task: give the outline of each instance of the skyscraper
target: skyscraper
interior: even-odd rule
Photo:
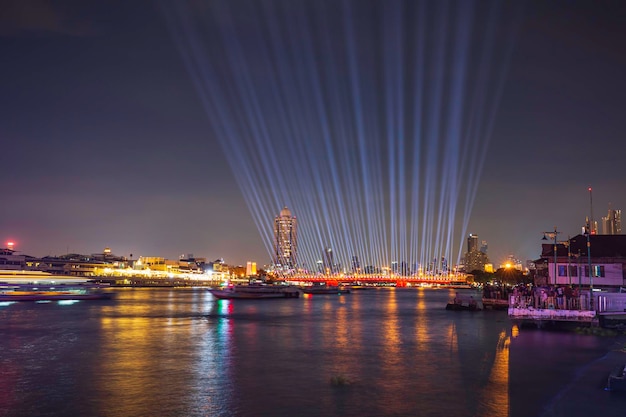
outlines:
[[[326,247],[325,249],[324,247],[323,258],[323,265],[325,272],[331,273],[334,272],[334,261],[333,252],[331,248],[330,247]]]
[[[612,235],[621,234],[621,210],[615,210],[609,208],[608,213],[606,217],[602,217],[603,233],[607,235]]]
[[[489,260],[486,253],[486,242],[483,243],[485,251],[479,250],[478,242],[478,235],[470,234],[467,239],[467,252],[464,258],[464,270],[469,273],[476,270],[484,270],[486,264],[489,263]]]
[[[297,254],[297,222],[296,218],[286,206],[275,219],[274,230],[274,263],[283,267],[293,268],[296,266]]]
[[[478,237],[477,235],[469,234],[469,236],[467,242],[467,251],[468,253],[477,252],[478,250]]]

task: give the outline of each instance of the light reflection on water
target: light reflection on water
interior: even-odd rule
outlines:
[[[569,380],[587,381],[589,371],[603,375],[609,361],[621,360],[614,351],[608,356],[606,347],[617,342],[591,336],[520,330],[501,312],[451,312],[443,309],[450,295],[449,291],[388,289],[357,291],[347,295],[317,295],[303,299],[279,300],[215,300],[206,290],[120,289],[117,299],[78,303],[71,305],[20,303],[0,308],[2,363],[0,370],[0,416],[51,415],[116,416],[411,416],[415,415],[510,416],[557,415],[566,408],[569,416],[583,415],[582,391],[596,408],[605,403],[605,415],[625,404],[601,390],[581,390]],[[352,384],[334,387],[329,381],[336,375],[345,376]]]

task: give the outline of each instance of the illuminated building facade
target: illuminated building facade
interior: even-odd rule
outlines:
[[[284,268],[295,268],[297,260],[297,219],[286,206],[281,211],[279,216],[275,217],[274,228],[274,262],[276,266],[280,266]]]
[[[621,210],[609,209],[606,217],[602,217],[603,234],[608,235],[617,235],[621,234]]]
[[[470,234],[467,240],[467,252],[464,258],[464,270],[469,273],[476,270],[482,271],[485,269],[485,265],[489,263],[489,260],[486,253],[486,242],[484,242],[485,252],[479,250],[479,245],[478,236],[474,234]]]
[[[256,262],[247,261],[246,268],[246,276],[250,277],[251,276],[256,276],[257,274],[257,267]]]

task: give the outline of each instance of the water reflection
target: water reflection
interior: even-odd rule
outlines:
[[[169,415],[202,416],[393,416],[430,415],[518,417],[539,415],[549,409],[548,415],[577,415],[562,411],[584,406],[583,399],[597,407],[615,407],[603,389],[594,386],[606,376],[608,344],[615,343],[602,338],[574,334],[521,330],[511,325],[505,313],[487,311],[473,313],[445,311],[448,292],[427,290],[381,289],[340,296],[318,296],[308,299],[262,301],[214,300],[203,291],[139,290],[122,291],[116,301],[108,303],[46,304],[11,305],[0,309],[0,345],[3,355],[0,371],[0,415],[10,408],[12,416],[50,415],[49,409],[64,415],[99,416]],[[345,375],[353,384],[339,387],[330,383],[332,375]]]
[[[115,398],[116,407],[102,407],[104,415],[117,416],[121,409],[125,415],[143,415],[157,404],[163,415],[172,414],[182,407],[187,410],[184,414],[190,415],[190,409],[203,415],[228,415],[232,386],[230,382],[231,323],[228,316],[232,311],[232,307],[227,300],[215,306],[220,317],[207,325],[206,321],[190,320],[193,311],[207,310],[202,304],[207,300],[201,297],[187,298],[185,293],[174,291],[152,293],[144,291],[123,294],[118,305],[103,309],[101,320],[102,337],[99,351],[100,359],[96,382],[103,399]],[[186,388],[165,393],[162,389],[164,380],[168,386]]]
[[[198,347],[200,356],[198,365],[195,374],[195,383],[193,387],[197,396],[195,401],[204,415],[229,416],[231,406],[230,399],[233,393],[232,373],[233,351],[232,341],[234,321],[231,317],[236,309],[233,300],[220,300],[215,303],[218,317],[215,323],[209,323],[209,327],[202,338]]]
[[[417,291],[416,313],[417,320],[415,320],[415,330],[417,350],[423,352],[428,350],[430,339],[430,333],[428,330],[428,325],[426,322],[427,318],[426,311],[427,307],[426,300],[426,290],[420,287]]]
[[[509,374],[510,338],[504,330],[500,333],[496,348],[495,357],[487,383],[482,391],[478,404],[476,415],[487,415],[497,417],[505,417],[509,416]]]

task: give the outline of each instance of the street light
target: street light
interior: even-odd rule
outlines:
[[[543,232],[543,236],[542,240],[548,240],[553,239],[554,243],[553,249],[554,257],[554,284],[558,283],[557,282],[557,237],[560,232],[557,231],[557,227],[555,226],[553,232]]]

